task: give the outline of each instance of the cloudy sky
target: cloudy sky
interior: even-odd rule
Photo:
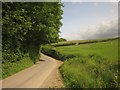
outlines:
[[[80,0],[73,0],[75,1],[73,2],[67,2],[64,0],[63,0],[64,4],[63,12],[64,11],[62,22],[63,24],[60,31],[61,31],[60,36],[67,39],[68,40],[79,40],[90,39],[105,38],[114,37],[118,36],[118,4],[114,2],[112,1],[114,0],[108,0],[112,2],[108,2],[77,2]]]

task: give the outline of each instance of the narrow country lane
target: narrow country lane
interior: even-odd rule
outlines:
[[[2,88],[43,88],[54,87],[52,86],[51,86],[53,82],[54,82],[59,83],[60,83],[60,86],[62,86],[62,80],[60,79],[59,74],[57,77],[58,71],[58,67],[63,63],[60,61],[58,61],[50,57],[43,54],[41,56],[41,60],[31,67],[19,72],[19,73],[13,75],[3,80],[2,81]],[[53,80],[57,78],[58,78],[61,80],[58,80],[60,82],[57,82],[57,80],[55,80]]]

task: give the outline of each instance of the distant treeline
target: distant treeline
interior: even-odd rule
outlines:
[[[51,44],[51,45],[56,47],[63,46],[77,45],[84,44],[96,43],[100,42],[104,42],[113,40],[120,39],[120,37],[115,37],[117,38],[111,38],[103,39],[91,40],[87,40],[83,41],[79,40],[80,41],[74,42],[75,41],[69,42],[70,41],[61,43]]]

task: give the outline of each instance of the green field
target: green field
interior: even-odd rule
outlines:
[[[97,54],[98,55],[106,58],[112,61],[113,60],[117,60],[118,58],[118,40],[114,40],[114,41],[103,42],[90,44],[75,45],[69,46],[65,46],[57,47],[57,48],[61,53],[66,54],[81,55],[88,56],[89,55],[93,55],[91,54],[96,55]]]
[[[55,43],[52,43],[51,45],[56,47],[61,46],[65,46],[76,45],[77,43],[77,45],[91,43],[96,43],[110,41],[115,40],[120,38],[120,37],[115,37],[117,38],[111,38],[101,39],[87,40],[79,40],[67,41]]]
[[[68,88],[116,88],[120,86],[119,84],[118,86],[118,39],[114,40],[112,40],[103,42],[87,44],[75,45],[68,46],[50,47],[45,47],[47,48],[42,51],[49,55],[53,57],[61,60],[65,59],[65,60],[64,64],[60,67],[60,71],[64,80],[65,86]],[[71,57],[69,56],[73,56],[74,57]],[[48,48],[50,49],[47,49]],[[65,57],[67,58],[64,58]]]

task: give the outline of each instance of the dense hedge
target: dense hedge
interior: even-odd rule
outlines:
[[[16,64],[16,69],[17,67],[16,63],[19,64],[25,63],[21,61],[25,58],[30,58],[28,59],[24,59],[31,63],[31,59],[35,65],[37,59],[38,61],[40,57],[40,53],[41,45],[42,45],[55,42],[58,40],[59,40],[59,30],[62,25],[61,21],[63,12],[61,8],[64,5],[60,2],[3,2],[2,5],[2,61],[4,68],[3,66],[3,71],[7,73],[10,73],[9,68],[13,66],[10,66]],[[8,75],[6,74],[2,73],[4,74],[2,75]],[[22,63],[17,63],[20,62]],[[7,64],[9,63],[10,65]],[[27,62],[26,65],[27,67]],[[19,67],[18,70],[19,72]],[[15,71],[16,73],[16,70]]]
[[[57,40],[59,40],[59,29],[62,25],[61,21],[60,21],[62,18],[62,16],[61,16],[63,12],[61,8],[63,6],[62,3],[58,2],[38,2],[3,2],[2,5],[2,27],[2,42],[3,48],[2,46],[3,59],[3,63],[6,62],[14,62],[19,60],[25,55],[23,54],[29,53],[30,58],[33,59],[34,59],[34,64],[36,61],[37,56],[38,58],[40,47],[41,45],[49,43],[54,42]]]
[[[48,45],[44,45],[46,46],[42,46],[42,48],[41,52],[47,55],[57,59],[60,60],[65,61],[67,59],[74,58],[72,57],[77,57],[77,55],[66,55],[62,54],[62,53],[52,46]]]

